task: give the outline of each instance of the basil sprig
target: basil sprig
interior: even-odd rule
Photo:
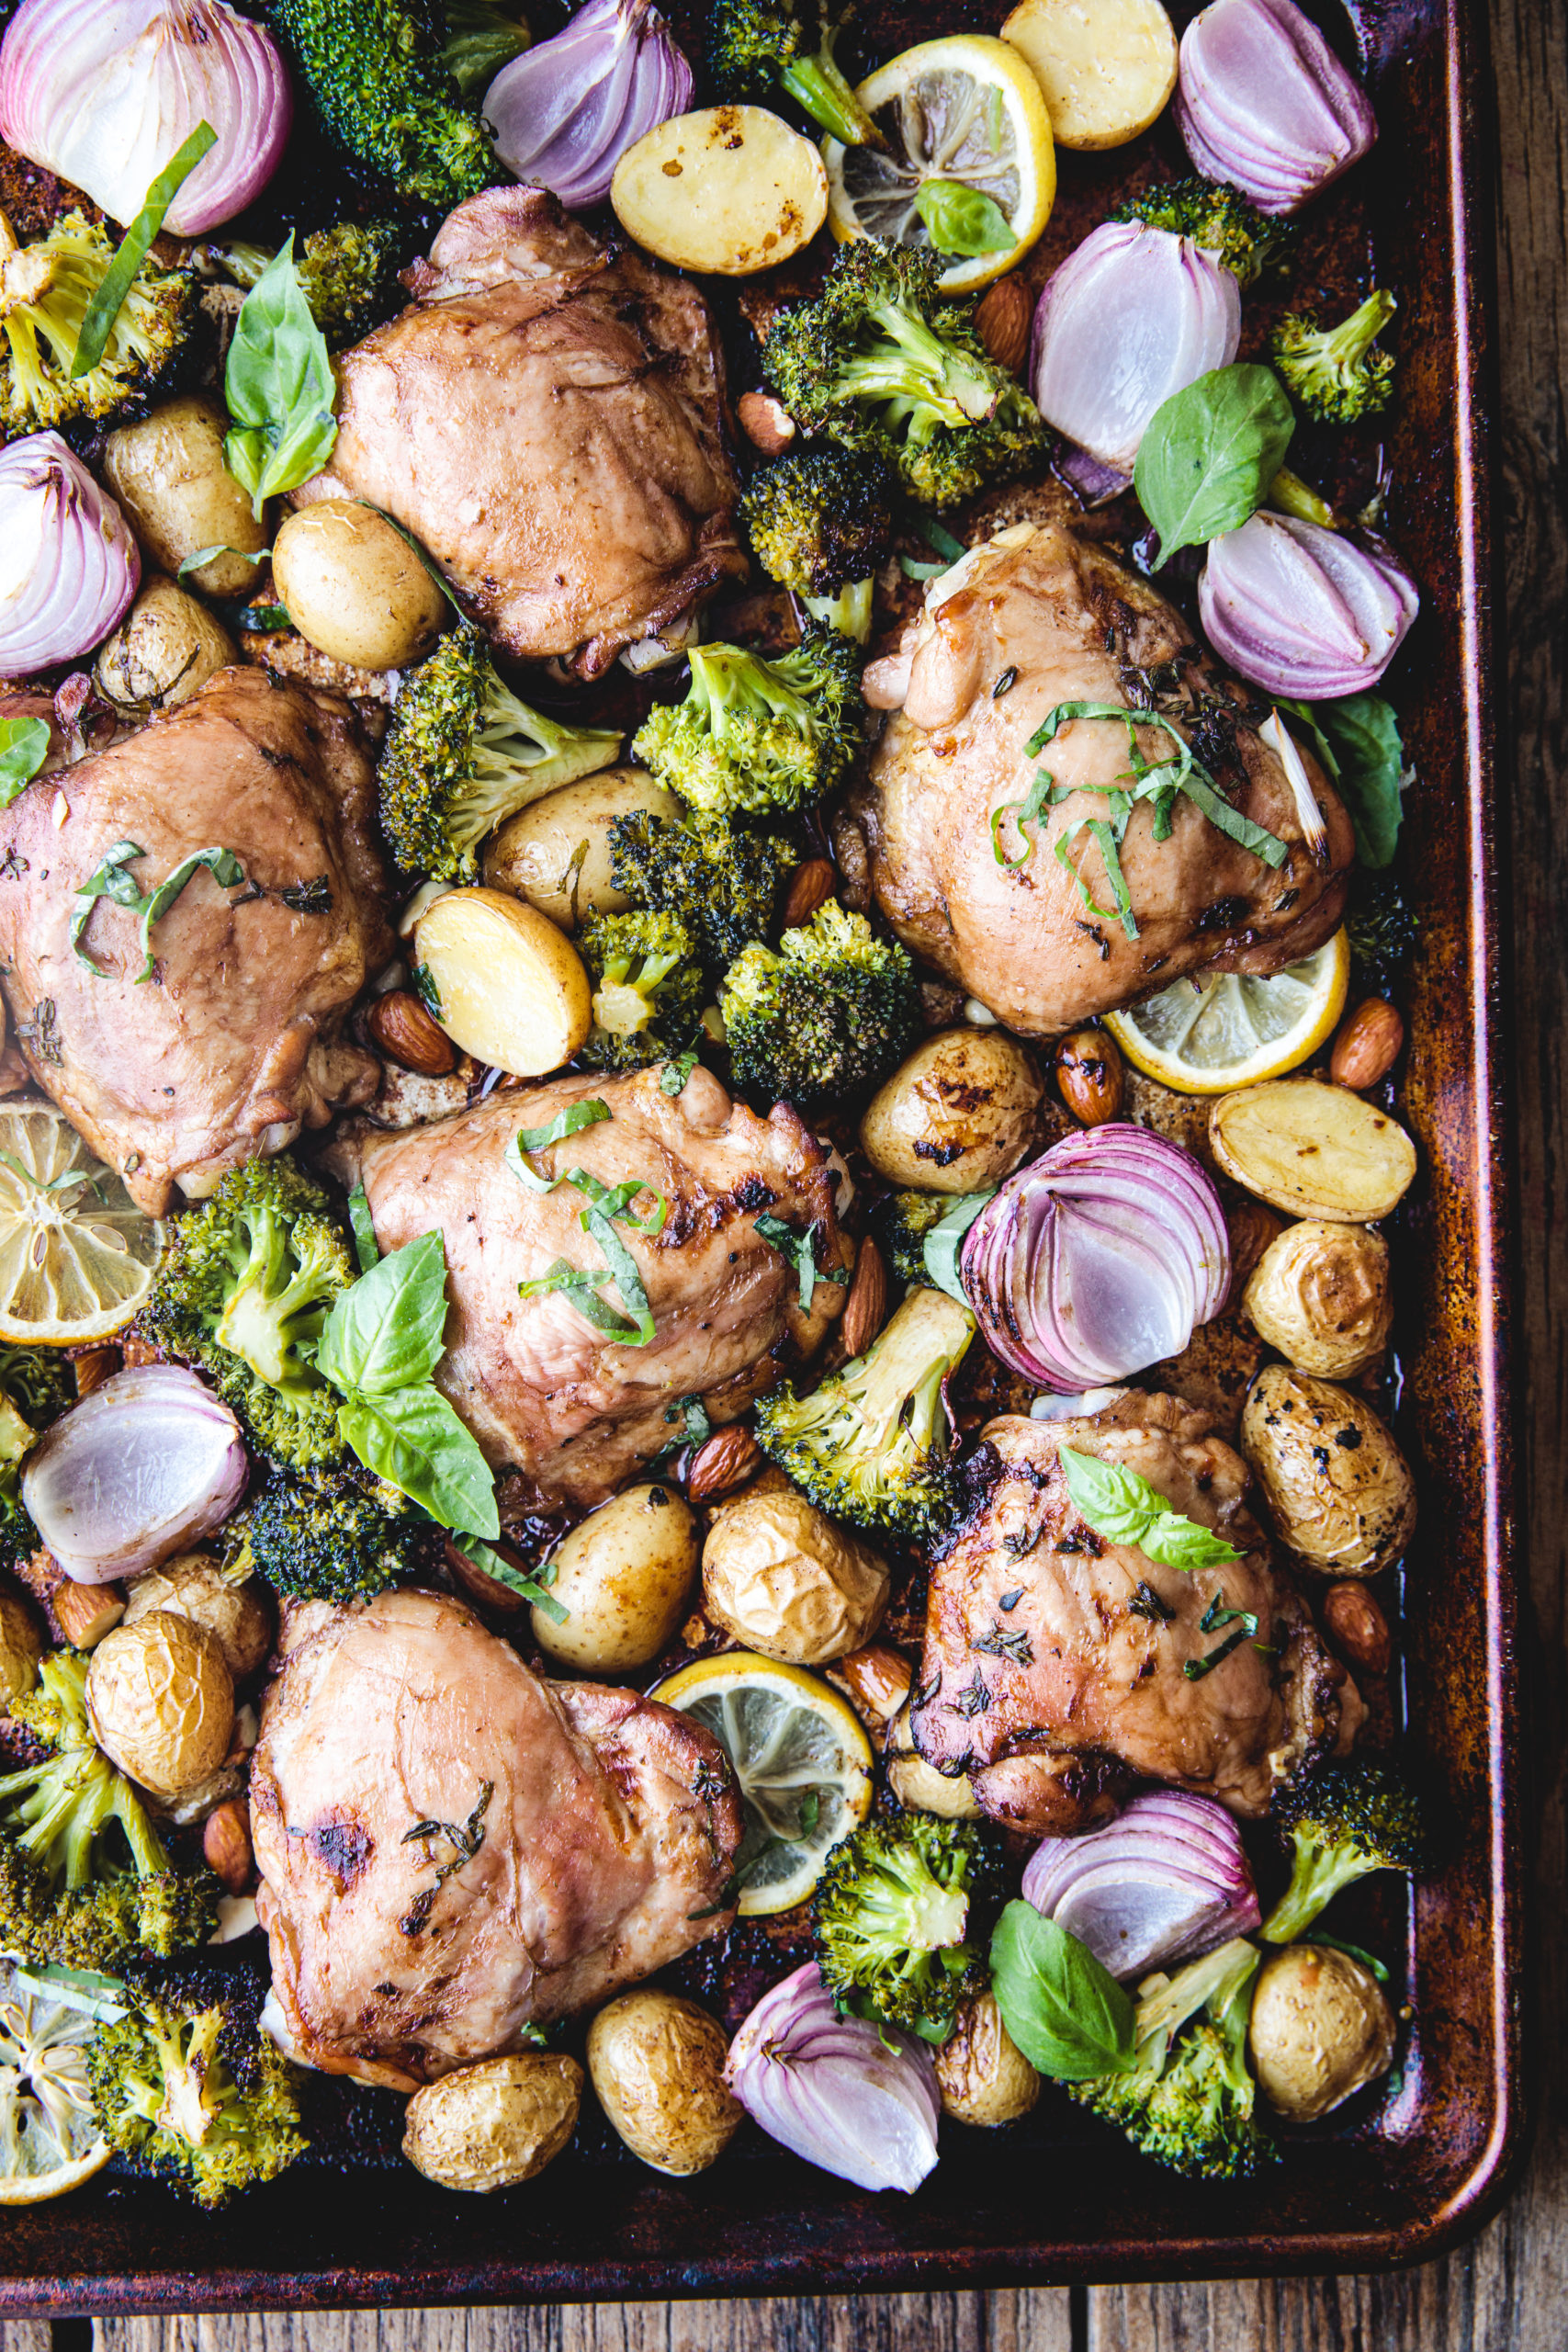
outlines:
[[[1059,2081],[1084,2081],[1131,2069],[1135,2056],[1134,2007],[1128,1995],[1082,1942],[1020,1899],[1005,1905],[993,1934],[989,1954],[993,1990],[1009,2035],[1040,2073]]]
[[[1279,707],[1304,736],[1335,785],[1351,817],[1359,862],[1368,869],[1382,870],[1393,863],[1402,822],[1402,795],[1413,774],[1406,764],[1396,714],[1384,698],[1372,694],[1357,694],[1313,706],[1281,697]]]
[[[39,772],[47,759],[51,743],[51,729],[47,721],[39,718],[0,719],[0,808],[10,805]]]
[[[966,257],[1015,250],[1019,242],[1000,207],[982,190],[951,180],[926,178],[920,181],[914,198],[914,209],[926,228],[932,246],[939,252]]]
[[[516,1569],[488,1544],[465,1532],[453,1536],[456,1547],[477,1570],[529,1601],[554,1623],[565,1623],[571,1612],[547,1589],[556,1573],[552,1565],[547,1564],[535,1575]]]
[[[504,1164],[527,1188],[546,1194],[561,1180],[544,1176],[534,1165],[529,1155],[567,1139],[589,1126],[611,1118],[610,1107],[600,1098],[592,1098],[569,1105],[544,1125],[519,1129],[503,1153]]]
[[[820,1269],[816,1258],[817,1238],[819,1228],[815,1223],[803,1233],[769,1213],[753,1218],[754,1229],[762,1239],[777,1250],[795,1270],[802,1312],[809,1312],[818,1280],[842,1285],[849,1280],[846,1271]]]
[[[1271,368],[1244,362],[1211,371],[1169,397],[1155,413],[1142,438],[1135,459],[1134,484],[1140,503],[1160,536],[1156,571],[1179,548],[1206,542],[1241,527],[1260,505],[1286,455],[1295,426],[1291,403]]]
[[[1172,1509],[1166,1498],[1136,1472],[1063,1446],[1058,1449],[1069,1498],[1088,1525],[1112,1544],[1142,1551],[1148,1559],[1185,1573],[1238,1563],[1243,1556],[1226,1539]]]
[[[299,486],[325,466],[338,437],[334,408],[337,388],[325,341],[311,314],[293,264],[293,232],[246,297],[236,322],[225,372],[225,400],[233,423],[224,440],[224,462],[230,473],[253,497],[253,513],[259,518],[268,498]]]
[[[161,231],[166,212],[183,184],[218,139],[213,126],[203,120],[149,186],[141,209],[127,230],[105,276],[85,311],[70,371],[70,381],[79,380],[100,363],[116,320],[138,272]]]
[[[232,853],[218,844],[189,854],[152,892],[144,894],[128,866],[148,854],[129,839],[116,843],[92,876],[73,893],[74,908],[69,929],[70,944],[77,956],[96,977],[110,977],[81,943],[95,905],[103,897],[140,918],[140,942],[145,958],[144,968],[135,976],[138,986],[151,978],[157,966],[150,940],[153,926],[167,913],[197,872],[206,867],[221,888],[231,888],[245,881],[243,868]]]

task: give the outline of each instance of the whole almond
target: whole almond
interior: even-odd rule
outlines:
[[[889,1646],[875,1645],[852,1652],[824,1668],[827,1678],[848,1696],[863,1725],[880,1736],[909,1698],[913,1676],[912,1665],[904,1654]]]
[[[1125,1086],[1124,1069],[1116,1041],[1106,1029],[1085,1027],[1066,1034],[1055,1048],[1055,1068],[1058,1084],[1065,1103],[1082,1125],[1092,1127],[1117,1119],[1122,1110]]]
[[[888,1280],[885,1262],[876,1242],[868,1237],[860,1243],[853,1277],[840,1331],[840,1342],[847,1360],[861,1356],[881,1330],[887,1316]]]
[[[415,994],[408,990],[392,990],[376,999],[366,1017],[367,1027],[374,1043],[393,1059],[420,1075],[432,1078],[448,1076],[457,1065],[457,1050]]]
[[[1375,1085],[1389,1073],[1402,1048],[1405,1026],[1396,1007],[1385,1000],[1371,998],[1358,1005],[1342,1024],[1333,1047],[1329,1073],[1336,1083],[1356,1091],[1364,1091]]]
[[[694,1505],[715,1501],[730,1494],[748,1482],[762,1467],[763,1456],[755,1438],[747,1427],[736,1422],[716,1431],[694,1452],[687,1473],[686,1487],[688,1500]]]
[[[824,857],[807,860],[795,874],[786,900],[782,927],[786,930],[797,928],[808,922],[815,913],[836,891],[839,878],[835,866]]]
[[[738,402],[738,415],[742,429],[752,445],[764,456],[780,455],[790,447],[796,435],[796,425],[781,402],[772,395],[753,390],[741,395]]]
[[[1323,1610],[1325,1626],[1332,1644],[1348,1664],[1375,1674],[1386,1673],[1390,1663],[1392,1642],[1387,1621],[1376,1600],[1359,1580],[1334,1582],[1325,1596]]]
[[[203,1852],[206,1862],[231,1895],[245,1893],[251,1883],[253,1872],[253,1852],[248,1822],[248,1809],[243,1801],[231,1798],[216,1807],[207,1819],[203,1830]]]
[[[989,356],[999,366],[1016,374],[1021,370],[1027,356],[1034,301],[1026,284],[1016,276],[1008,276],[994,283],[979,301],[974,318],[974,327]]]
[[[78,1399],[85,1396],[121,1369],[123,1361],[121,1351],[118,1345],[85,1348],[72,1355],[72,1361]]]

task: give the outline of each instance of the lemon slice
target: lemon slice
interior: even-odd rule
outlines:
[[[888,141],[886,152],[825,140],[821,147],[829,178],[830,228],[840,242],[872,238],[931,248],[932,233],[916,203],[922,183],[938,183],[966,195],[989,198],[1000,213],[1014,242],[1003,250],[947,255],[941,286],[953,294],[982,287],[1013,266],[1039,238],[1050,215],[1055,191],[1055,161],[1050,116],[1038,81],[1021,51],[991,36],[964,34],[927,41],[897,56],[861,85],[856,94]]]
[[[107,1338],[129,1322],[147,1295],[163,1247],[163,1228],[136,1207],[118,1175],[98,1162],[64,1116],[51,1105],[29,1102],[0,1108],[0,1339],[12,1343],[69,1345]]]
[[[1346,1001],[1350,961],[1348,936],[1342,929],[1312,956],[1267,977],[1222,974],[1179,981],[1134,1007],[1104,1015],[1107,1025],[1128,1060],[1143,1073],[1174,1089],[1192,1094],[1222,1093],[1297,1069],[1329,1037]]]
[[[109,2146],[98,2132],[87,2073],[87,2053],[96,2031],[95,2019],[82,2009],[18,1984],[11,1963],[0,1961],[0,2205],[30,2205],[65,2193],[99,2170],[108,2161]]]
[[[791,1908],[810,1894],[830,1849],[865,1818],[872,1798],[872,1750],[852,1708],[831,1688],[803,1670],[744,1651],[723,1653],[680,1668],[649,1695],[690,1716],[720,1741],[736,1772],[745,1825],[736,1873],[741,1882],[738,1908],[743,1916],[768,1916]]]

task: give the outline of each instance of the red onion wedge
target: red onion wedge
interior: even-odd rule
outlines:
[[[1161,403],[1201,376],[1233,363],[1239,345],[1241,305],[1237,277],[1189,239],[1139,223],[1107,222],[1092,232],[1055,272],[1035,308],[1028,374],[1035,401],[1046,421],[1104,467],[1130,477],[1144,432]]]
[[[237,1422],[229,1408],[189,1370],[167,1363],[135,1367],[112,1375],[53,1424],[25,1464],[21,1498],[45,1544],[73,1580],[97,1584],[148,1570],[214,1532],[234,1510],[245,1489],[247,1462]]]
[[[1197,594],[1201,624],[1216,653],[1241,676],[1273,693],[1308,700],[1332,699],[1370,688],[1381,678],[1419,612],[1419,592],[1386,547],[1375,539],[1358,544],[1344,534],[1273,512],[1259,511],[1237,530],[1211,542]]]
[[[1025,1868],[1021,1890],[1025,1900],[1084,1944],[1115,1977],[1131,1981],[1155,1967],[1188,1961],[1258,1928],[1261,1916],[1254,1882],[1235,1824],[1223,1807],[1204,1798],[1175,1791],[1134,1797],[1115,1822],[1089,1835],[1043,1841]]]
[[[1376,120],[1363,91],[1293,0],[1213,0],[1189,26],[1181,40],[1175,113],[1191,160],[1204,176],[1235,186],[1266,213],[1290,214],[1319,194],[1369,151],[1376,137]]]
[[[592,207],[607,199],[615,166],[626,151],[659,125],[687,109],[693,90],[692,69],[651,0],[588,0],[559,34],[529,49],[505,67],[490,85],[483,106],[500,158],[519,179],[540,182],[570,208]]]
[[[1070,1136],[1009,1180],[980,1213],[964,1238],[960,1279],[988,1345],[1011,1369],[1060,1393],[1072,1396],[1104,1385],[1182,1351],[1195,1328],[1216,1315],[1230,1285],[1229,1235],[1215,1188],[1196,1159],[1163,1136],[1123,1121]]]
[[[919,2041],[894,2029],[839,2017],[815,1962],[807,1962],[771,1989],[753,2008],[732,2041],[725,2072],[731,2092],[769,2135],[803,2159],[863,2188],[914,2190],[936,2165],[940,2099],[931,2052]]]
[[[203,120],[217,132],[217,142],[186,179],[164,219],[166,232],[186,237],[201,234],[241,213],[270,179],[287,142],[292,117],[291,88],[279,53],[268,31],[220,0],[22,0],[0,46],[0,133],[19,153],[82,189],[122,226],[134,219],[153,179]]]
[[[141,575],[140,552],[119,509],[59,435],[48,431],[13,442],[0,453],[0,673],[24,675],[73,659],[102,642],[132,601]]]

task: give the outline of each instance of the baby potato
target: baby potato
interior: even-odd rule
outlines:
[[[1271,1953],[1258,1972],[1250,2016],[1249,2047],[1259,2086],[1275,2109],[1296,2122],[1318,2120],[1390,2068],[1395,2046],[1395,2022],[1390,2004],[1371,1973],[1351,1955],[1333,1948],[1300,1943]]]
[[[330,659],[377,673],[401,667],[431,650],[448,608],[442,593],[412,547],[385,517],[355,501],[327,499],[312,503],[288,515],[276,534],[272,570],[276,594],[299,633]]]
[[[553,1555],[552,1598],[570,1613],[558,1623],[536,1605],[531,1615],[534,1636],[547,1655],[564,1664],[597,1674],[618,1674],[651,1662],[668,1646],[681,1621],[698,1559],[697,1522],[686,1502],[671,1487],[658,1482],[631,1487],[595,1510],[566,1536]]]
[[[1344,1387],[1273,1363],[1258,1374],[1242,1414],[1241,1449],[1258,1479],[1277,1533],[1303,1566],[1333,1577],[1371,1576],[1398,1559],[1409,1543],[1417,1516],[1413,1480],[1401,1451],[1382,1419],[1364,1400]]]
[[[126,617],[98,652],[95,667],[96,683],[106,700],[125,716],[140,718],[186,701],[218,671],[237,662],[236,648],[226,631],[204,605],[168,579],[156,577],[145,582]]]
[[[1024,1159],[1044,1089],[1032,1057],[1021,1044],[999,1030],[964,1027],[937,1033],[924,1040],[875,1093],[860,1124],[861,1145],[876,1171],[896,1186],[957,1194],[975,1192],[1010,1174]]]
[[[461,2192],[488,2193],[526,2181],[541,2172],[569,2143],[576,2127],[584,2076],[577,2061],[563,2052],[531,2051],[513,2056],[490,2058],[421,2087],[408,2101],[401,2150],[408,2161],[435,2184]]]
[[[273,1619],[263,1588],[255,1579],[232,1580],[212,1555],[197,1551],[179,1555],[130,1582],[123,1623],[130,1626],[156,1611],[189,1620],[216,1639],[234,1683],[242,1683],[259,1669],[273,1646]]]
[[[683,816],[682,804],[641,768],[616,766],[553,792],[508,820],[488,842],[483,860],[484,883],[525,899],[570,935],[587,912],[618,913],[631,902],[614,886],[608,831],[616,818],[638,809],[672,822]]]
[[[1032,2109],[1041,2093],[1041,2076],[1007,2033],[994,1993],[988,1990],[959,2003],[952,2036],[933,2052],[942,2110],[963,2123],[990,2129],[1014,2120]]]
[[[31,1690],[38,1682],[38,1668],[43,1647],[40,1631],[31,1611],[18,1595],[0,1590],[0,1712],[14,1699]]]
[[[822,225],[828,210],[828,179],[817,145],[793,131],[777,115],[758,107],[726,105],[671,118],[623,153],[610,187],[612,207],[627,232],[655,255],[683,269],[734,276],[750,275],[783,262],[805,246]]]
[[[425,968],[427,1007],[458,1048],[514,1076],[540,1076],[558,1069],[586,1042],[592,1024],[592,990],[581,959],[555,924],[533,907],[491,888],[465,888],[444,892],[424,911],[414,930],[415,961]]]
[[[131,1779],[158,1797],[171,1800],[186,1794],[212,1778],[227,1757],[234,1724],[233,1683],[218,1639],[187,1617],[152,1610],[134,1624],[121,1623],[94,1649],[86,1680],[86,1704],[94,1737],[105,1753]]]
[[[888,1784],[898,1803],[908,1810],[927,1812],[949,1819],[980,1819],[982,1812],[967,1775],[950,1777],[941,1773],[915,1750],[909,1725],[909,1709],[907,1704],[898,1713],[889,1730],[886,1747]]]
[[[220,554],[189,576],[191,584],[211,597],[231,598],[247,594],[255,582],[258,566],[243,559],[267,548],[266,522],[253,514],[251,499],[223,465],[223,442],[229,421],[216,400],[193,394],[163,403],[143,418],[118,428],[107,438],[102,461],[107,481],[146,554],[160,570],[175,576],[187,558],[209,547],[238,551]]]
[[[890,1581],[887,1566],[875,1553],[831,1523],[777,1473],[717,1507],[703,1551],[703,1607],[709,1619],[762,1655],[786,1664],[810,1666],[839,1658],[865,1645],[886,1611]]]
[[[1388,1345],[1393,1317],[1387,1245],[1379,1235],[1362,1227],[1314,1219],[1292,1225],[1265,1249],[1247,1284],[1242,1304],[1260,1337],[1303,1372],[1328,1378],[1348,1378],[1378,1361]]]
[[[723,2081],[728,2041],[717,2020],[694,2002],[658,1990],[643,1989],[623,1995],[599,2012],[589,2029],[586,2052],[590,2078],[605,2114],[626,2146],[644,2163],[668,2175],[687,2176],[705,2169],[725,2151],[745,2112]]]
[[[1291,1079],[1255,1085],[1218,1098],[1210,1112],[1209,1138],[1219,1166],[1246,1190],[1289,1214],[1335,1222],[1372,1223],[1390,1214],[1408,1189],[1416,1169],[1416,1148],[1403,1128],[1376,1104],[1344,1088],[1308,1079]]]
[[[1171,22],[1159,0],[1022,0],[1002,25],[1002,38],[1022,52],[1042,87],[1056,142],[1070,149],[1097,150],[1122,145],[1148,129],[1170,99],[1178,76],[1178,44]]]

